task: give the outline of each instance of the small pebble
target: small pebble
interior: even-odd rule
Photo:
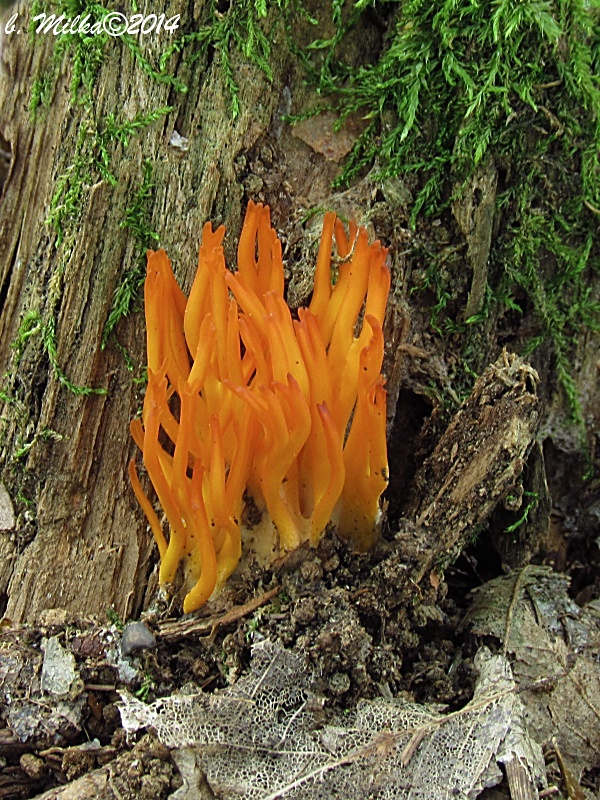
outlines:
[[[149,649],[156,647],[156,640],[154,635],[144,623],[139,621],[128,623],[124,629],[121,644],[121,652],[123,656],[127,656],[136,650]]]

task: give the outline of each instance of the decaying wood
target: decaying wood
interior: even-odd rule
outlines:
[[[470,179],[463,195],[456,199],[452,206],[453,213],[467,242],[467,258],[472,270],[472,281],[465,311],[465,320],[482,311],[487,283],[488,262],[492,238],[498,176],[495,166],[491,160],[484,165],[479,167]]]
[[[427,354],[421,349],[407,343],[410,327],[410,315],[406,307],[392,298],[388,305],[384,325],[385,350],[384,357],[383,372],[386,376],[387,406],[387,430],[389,434],[395,418],[400,390],[406,379],[406,360],[412,358],[426,358]]]
[[[75,614],[105,614],[112,606],[123,619],[137,613],[143,602],[154,544],[129,487],[126,467],[135,449],[129,437],[128,424],[141,404],[140,393],[114,340],[102,351],[101,340],[115,290],[124,271],[132,269],[140,258],[139,245],[122,225],[125,212],[140,185],[145,160],[152,162],[154,185],[149,224],[171,256],[178,279],[189,289],[196,264],[202,225],[207,219],[228,224],[228,253],[235,252],[235,235],[244,211],[243,188],[236,172],[237,162],[269,128],[276,115],[292,57],[287,48],[273,49],[273,86],[256,66],[235,63],[240,89],[241,115],[232,120],[229,94],[218,59],[187,65],[179,55],[168,66],[189,87],[186,94],[176,92],[166,83],[150,79],[119,39],[112,40],[98,71],[92,122],[86,118],[84,106],[69,103],[72,64],[67,57],[50,101],[32,124],[29,109],[31,83],[50,69],[56,37],[50,34],[30,40],[27,35],[5,37],[0,58],[0,134],[11,157],[0,205],[0,375],[12,371],[7,392],[16,398],[0,405],[0,475],[12,499],[18,518],[15,530],[0,534],[0,612],[15,622],[36,619],[43,608],[64,608]],[[127,151],[117,142],[111,166],[118,180],[114,187],[103,180],[82,188],[81,211],[62,244],[46,221],[58,178],[71,170],[81,125],[101,127],[111,112],[120,123],[171,105],[174,111],[131,137]],[[57,362],[72,384],[106,390],[107,395],[75,395],[62,386],[46,355],[40,330],[29,336],[19,365],[14,367],[12,346],[24,316],[33,311],[56,324]],[[117,335],[140,370],[145,362],[143,315],[137,314],[119,324]],[[181,25],[195,30],[206,3],[188,4],[175,0],[168,13],[181,15]],[[145,55],[154,63],[170,41],[157,36],[144,38]],[[174,130],[190,141],[185,153],[169,144]],[[20,15],[24,19],[29,10],[21,3]]]
[[[150,736],[145,736],[132,750],[122,753],[112,762],[89,772],[63,786],[54,788],[36,796],[35,800],[98,800],[110,800],[140,797],[162,799],[172,794],[171,781],[176,772],[168,750]]]
[[[519,762],[519,759],[515,757],[505,764],[505,768],[510,788],[511,800],[535,800],[538,796],[537,789],[533,785],[531,778],[525,766]]]
[[[205,619],[191,618],[174,621],[166,621],[158,625],[159,636],[165,641],[174,642],[191,635],[200,636],[208,636],[211,640],[219,628],[224,625],[237,621],[250,614],[279,593],[280,588],[278,586],[240,606],[235,606],[223,613],[211,616]]]
[[[496,509],[490,529],[491,540],[495,549],[501,557],[504,564],[511,569],[517,569],[528,564],[533,556],[540,552],[548,535],[552,502],[547,484],[543,451],[540,442],[536,441],[532,447],[526,462],[521,479],[515,489]],[[516,530],[510,527],[518,520]]]
[[[505,352],[477,380],[469,397],[455,416],[433,452],[418,471],[415,482],[415,505],[413,512],[418,527],[422,529],[426,543],[412,577],[417,583],[436,565],[447,563],[457,556],[498,504],[517,483],[538,429],[541,408],[536,394],[537,372],[519,358]]]

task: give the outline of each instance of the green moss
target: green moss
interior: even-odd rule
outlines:
[[[13,455],[13,459],[19,459],[28,454],[37,442],[50,440],[59,441],[63,438],[62,435],[53,430],[45,426],[38,430],[29,441],[22,441],[18,446]]]
[[[19,399],[14,389],[16,376],[26,348],[32,338],[40,337],[42,348],[59,382],[73,393],[77,395],[106,394],[106,390],[80,386],[73,384],[60,367],[57,354],[55,319],[56,306],[62,284],[60,280],[63,271],[59,269],[54,274],[49,294],[49,310],[42,314],[38,309],[31,309],[24,314],[12,346],[13,352],[9,369],[3,377],[3,388],[0,394],[0,398],[3,402],[14,403]]]
[[[154,246],[159,240],[159,236],[149,225],[150,202],[152,201],[154,184],[152,180],[153,166],[151,160],[145,160],[143,167],[143,177],[139,188],[134,197],[131,205],[126,209],[125,218],[120,226],[131,231],[139,246],[140,252],[139,258],[133,262],[132,266],[123,273],[120,283],[115,292],[109,315],[103,332],[102,343],[103,348],[120,319],[129,315],[133,308],[136,301],[140,299],[141,290],[145,276],[145,251]],[[132,371],[133,367],[131,360],[123,347],[122,351],[126,358],[128,368]]]
[[[90,134],[86,115],[81,121],[73,161],[57,180],[46,223],[54,229],[56,236],[56,247],[67,253],[71,250],[69,241],[73,238],[76,224],[85,207],[84,196],[96,180],[104,180],[110,185],[116,185],[117,179],[112,170],[112,160],[117,145],[127,149],[132,136],[171,112],[172,107],[163,107],[146,114],[139,114],[130,120],[119,120],[114,113],[109,114]],[[62,256],[51,280],[41,331],[43,345],[56,375],[63,386],[77,395],[104,394],[106,390],[76,385],[66,375],[59,364],[56,339],[56,315],[60,299],[65,255]],[[139,266],[125,275],[120,290],[115,298],[104,333],[103,343],[114,328],[119,318],[129,311],[132,299],[139,286]],[[137,238],[145,231],[149,232],[143,219],[142,204],[148,200],[150,175],[146,168],[140,192],[126,212],[123,226],[132,228]]]
[[[417,229],[427,217],[444,215],[480,163],[492,159],[500,174],[498,201],[498,236],[493,246],[485,311],[465,321],[457,311],[452,270],[439,270],[449,248],[433,246],[418,289],[433,290],[432,323],[437,330],[465,336],[465,349],[474,352],[475,330],[500,309],[532,313],[539,329],[525,346],[529,352],[542,342],[551,342],[556,373],[565,390],[575,420],[583,422],[569,366],[574,338],[583,327],[598,328],[600,307],[591,295],[590,278],[600,262],[597,237],[600,189],[600,0],[444,0],[438,4],[421,0],[345,3],[331,0],[335,35],[312,45],[322,53],[322,64],[312,74],[320,92],[328,94],[342,119],[355,112],[370,120],[345,164],[338,184],[346,184],[372,167],[379,177],[413,174],[416,188],[410,219]],[[367,8],[374,8],[380,19],[387,19],[387,32],[381,54],[375,62],[356,68],[339,61],[339,45]]]
[[[71,65],[71,75],[70,90],[72,103],[89,107],[93,105],[94,91],[99,70],[104,60],[107,48],[118,46],[127,48],[140,68],[155,81],[169,84],[179,91],[186,91],[185,85],[174,76],[150,63],[143,53],[137,40],[132,35],[111,36],[103,30],[95,34],[87,33],[67,33],[56,36],[51,65],[45,65],[46,72],[34,82],[30,106],[31,111],[34,116],[41,105],[47,105],[50,95],[50,87],[54,86],[60,65],[67,59]],[[59,0],[55,3],[48,0],[35,0],[31,8],[29,29],[32,45],[35,41],[36,29],[45,20],[34,20],[40,14],[45,14],[48,26],[52,17],[58,19],[63,15],[66,21],[89,15],[92,23],[101,23],[113,10],[101,4],[87,0]],[[50,31],[44,35],[55,35]]]
[[[512,524],[508,525],[505,529],[505,534],[511,534],[518,530],[528,519],[530,513],[537,505],[539,500],[539,496],[537,492],[525,491],[523,493],[523,497],[528,499],[528,501],[522,509],[520,515]]]
[[[84,118],[80,124],[73,162],[57,179],[48,217],[46,221],[55,231],[58,247],[63,243],[66,223],[71,228],[82,212],[84,194],[97,179],[103,180],[113,186],[117,184],[117,179],[112,170],[111,162],[117,145],[127,148],[132,136],[173,111],[171,106],[166,106],[152,111],[147,114],[139,114],[130,120],[118,120],[114,113],[109,114],[90,131],[88,118]]]
[[[108,47],[123,46],[129,50],[136,63],[152,80],[170,84],[177,90],[184,91],[186,87],[173,76],[152,66],[143,54],[136,40],[129,36],[111,37],[105,32],[95,35],[79,34],[61,34],[55,37],[54,48],[50,64],[44,64],[44,73],[32,82],[30,110],[34,120],[51,100],[61,64],[69,60],[71,69],[70,94],[72,105],[81,108],[74,154],[71,163],[57,178],[46,222],[55,231],[58,266],[51,278],[44,311],[27,312],[24,323],[36,317],[35,332],[40,334],[43,347],[55,374],[63,386],[76,394],[104,394],[105,390],[75,385],[62,370],[58,360],[56,336],[56,316],[61,293],[65,262],[78,221],[85,207],[85,197],[92,185],[100,179],[113,186],[118,182],[112,166],[113,158],[118,147],[127,148],[132,137],[173,110],[168,106],[137,114],[133,119],[121,119],[115,112],[97,121],[94,111],[94,95],[97,78]],[[41,23],[34,18],[39,14],[54,15],[53,20],[63,15],[66,20],[89,14],[93,22],[102,21],[111,11],[100,4],[81,0],[60,0],[56,4],[44,0],[35,0],[30,11],[30,36],[34,40],[36,27]],[[134,206],[126,212],[125,227],[136,227]],[[112,310],[107,326],[112,330],[118,318],[115,313],[123,308],[122,304]],[[18,349],[24,347],[21,328],[14,343]],[[18,368],[18,360],[13,358],[12,371]]]
[[[32,309],[26,313],[20,323],[16,338],[12,344],[13,355],[12,360],[12,366],[15,371],[19,367],[25,348],[30,337],[40,334],[42,323],[41,317],[38,311]]]
[[[135,696],[142,702],[150,702],[150,695],[154,692],[156,685],[150,673],[145,672],[140,688],[135,692]]]
[[[495,154],[510,147],[514,129],[519,127],[528,108],[546,123],[545,113],[539,109],[547,84],[560,80],[563,91],[587,112],[598,110],[600,89],[594,76],[593,52],[599,35],[594,23],[598,0],[588,4],[582,0],[474,0],[449,0],[434,4],[421,0],[399,4],[394,0],[377,3],[356,3],[348,20],[343,23],[338,2],[332,2],[336,35],[327,40],[313,43],[313,47],[327,48],[329,52],[319,73],[319,90],[339,98],[337,105],[344,116],[358,111],[375,122],[357,143],[339,182],[347,182],[366,166],[377,162],[381,176],[427,170],[413,212],[414,218],[422,210],[434,214],[447,179],[467,175],[492,148]],[[359,19],[358,10],[373,5],[393,15],[384,49],[378,62],[356,69],[334,61],[335,47]]]
[[[204,21],[196,31],[185,33],[165,50],[160,62],[160,69],[164,70],[169,60],[174,53],[185,51],[184,61],[190,64],[214,51],[218,59],[223,80],[230,96],[230,108],[233,119],[240,115],[241,108],[238,83],[236,79],[232,58],[234,51],[239,52],[245,60],[257,66],[272,81],[271,59],[272,49],[272,35],[277,19],[289,6],[291,0],[276,0],[270,3],[265,0],[238,0],[231,2],[226,12],[222,13],[219,9],[220,3],[215,0],[205,5]]]
[[[94,94],[97,77],[108,47],[122,46],[128,48],[136,63],[151,80],[169,84],[177,91],[187,91],[186,86],[168,72],[168,62],[174,53],[184,51],[184,60],[190,64],[213,50],[218,54],[225,83],[231,95],[231,112],[234,117],[240,113],[239,91],[232,64],[232,54],[236,49],[271,78],[271,40],[264,30],[268,13],[267,0],[243,0],[230,6],[226,13],[220,13],[217,2],[206,4],[206,20],[196,31],[185,33],[164,51],[159,64],[153,66],[144,55],[135,39],[127,35],[114,38],[105,33],[97,35],[67,34],[56,37],[52,61],[42,76],[35,79],[32,85],[30,107],[33,118],[50,102],[61,64],[68,60],[71,66],[70,94],[73,105],[82,107],[73,160],[57,179],[46,223],[55,231],[57,248],[69,249],[68,242],[85,207],[85,196],[91,185],[100,180],[114,186],[118,182],[111,163],[117,146],[127,147],[131,137],[172,111],[169,106],[138,114],[131,120],[125,120],[112,113],[97,121],[94,112]],[[132,267],[126,270],[115,293],[102,338],[103,348],[121,318],[131,312],[143,281],[145,250],[158,241],[158,234],[150,228],[148,218],[153,185],[151,163],[144,163],[141,185],[126,210],[121,227],[131,232],[139,246],[139,256]],[[83,0],[35,0],[31,10],[30,34],[33,39],[37,22],[32,21],[37,14],[52,14],[70,19],[88,14],[94,22],[103,20],[111,10],[100,4]],[[96,391],[73,385],[59,367],[56,353],[54,303],[50,302],[51,311],[45,314],[39,329],[51,363],[62,384],[78,393]],[[288,4],[288,0],[279,0],[273,5],[278,15]],[[54,283],[60,284],[62,272],[59,268]],[[132,363],[122,347],[129,368]]]
[[[119,631],[123,631],[125,627],[125,622],[121,618],[114,608],[109,608],[107,611],[107,618],[111,625],[112,625]]]

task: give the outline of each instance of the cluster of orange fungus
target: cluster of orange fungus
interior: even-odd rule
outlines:
[[[143,454],[144,464],[170,526],[168,541],[155,512],[140,485],[133,460],[129,466],[133,488],[150,524],[160,552],[160,583],[172,583],[183,560],[188,589],[183,608],[187,613],[200,607],[237,567],[242,551],[242,534],[254,537],[254,549],[267,550],[270,557],[293,549],[308,539],[314,546],[331,520],[356,549],[365,550],[375,541],[380,497],[386,486],[385,392],[381,372],[384,345],[382,325],[390,283],[385,250],[378,241],[369,245],[366,231],[351,224],[348,236],[334,213],[325,214],[311,304],[293,316],[285,301],[281,244],[271,226],[269,208],[250,202],[239,242],[237,273],[226,269],[222,245],[224,226],[213,232],[210,223],[204,226],[197,273],[188,299],[177,283],[165,251],[149,252],[145,296],[147,330],[148,382],[142,417],[130,423],[133,437]],[[240,530],[247,502],[262,513],[262,522],[249,531]],[[333,237],[338,253],[335,283],[331,266]]]

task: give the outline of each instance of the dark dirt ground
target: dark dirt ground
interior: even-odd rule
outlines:
[[[406,697],[421,703],[441,704],[449,712],[463,707],[471,698],[477,673],[472,659],[482,641],[498,651],[501,643],[492,637],[479,637],[460,627],[476,587],[505,572],[491,532],[484,528],[440,579],[433,576],[407,590],[407,551],[419,552],[421,534],[410,520],[391,521],[374,552],[355,556],[332,532],[315,550],[301,549],[270,569],[248,566],[219,596],[190,620],[172,616],[163,602],[141,616],[156,640],[151,647],[136,650],[123,659],[119,654],[120,628],[88,620],[66,620],[57,612],[49,612],[46,623],[36,628],[13,628],[7,621],[0,633],[0,668],[5,701],[0,739],[0,798],[35,798],[52,786],[68,788],[70,782],[101,774],[114,762],[121,797],[163,798],[181,786],[181,779],[168,750],[152,737],[141,736],[137,745],[127,739],[120,723],[117,689],[123,687],[149,701],[190,685],[211,693],[233,683],[248,667],[252,643],[265,637],[304,654],[315,676],[314,691],[326,701],[315,713],[315,725],[324,724],[333,712],[353,708],[359,698]],[[598,511],[589,505],[589,485],[573,480],[570,493],[561,495],[561,505],[553,507],[550,527],[533,562],[558,566],[571,578],[571,595],[580,605],[598,597],[598,550],[594,538]],[[40,693],[41,649],[50,638],[56,636],[64,649],[74,654],[78,684],[58,701]],[[551,742],[546,742],[549,783],[557,788],[551,797],[598,797],[600,762],[591,763],[580,784],[596,794],[568,793],[564,769],[558,765]],[[105,786],[73,784],[81,796],[104,797]],[[508,789],[500,787],[480,795],[492,798],[509,797]],[[564,487],[562,469],[549,476],[550,495],[555,481]],[[561,464],[549,443],[549,464]],[[13,712],[21,705],[21,728]],[[123,673],[123,662],[132,666],[128,675]],[[70,716],[62,705],[73,706]]]
[[[141,733],[137,743],[126,738],[116,704],[121,686],[148,702],[191,685],[212,693],[234,683],[248,667],[252,643],[265,637],[302,653],[314,675],[314,691],[326,701],[315,712],[315,725],[325,724],[332,713],[352,709],[360,698],[403,697],[457,711],[470,700],[477,674],[472,658],[482,643],[500,652],[503,643],[492,636],[476,635],[461,625],[477,587],[525,564],[549,565],[570,578],[570,596],[580,607],[600,597],[598,481],[583,479],[590,468],[572,433],[553,435],[549,421],[555,416],[557,391],[546,370],[549,355],[541,351],[534,365],[541,373],[539,414],[519,454],[508,455],[513,470],[507,483],[491,476],[490,502],[465,499],[465,524],[440,559],[436,525],[450,524],[443,516],[423,527],[414,521],[424,516],[423,497],[452,461],[439,445],[459,406],[442,401],[458,391],[462,346],[459,337],[434,335],[428,327],[428,295],[409,292],[419,279],[420,260],[405,253],[420,250],[400,207],[367,180],[335,198],[335,209],[352,216],[358,206],[369,208],[367,221],[391,248],[396,300],[390,323],[392,347],[386,359],[390,396],[390,479],[388,519],[378,546],[369,555],[355,555],[330,531],[316,550],[302,549],[268,569],[248,564],[220,595],[189,620],[176,615],[177,602],[154,601],[141,617],[154,639],[151,645],[121,657],[121,623],[67,618],[53,610],[39,626],[23,628],[4,621],[0,630],[0,684],[5,697],[0,716],[0,800],[40,797],[73,797],[165,798],[182,787],[182,779],[169,751],[152,736]],[[292,136],[280,151],[265,141],[239,163],[240,180],[254,199],[272,203],[274,225],[297,209],[316,205],[316,198],[328,197],[335,161],[321,169],[322,157]],[[569,778],[568,764],[559,764],[552,741],[544,741],[552,798],[600,797],[600,758],[588,763],[584,774]],[[41,692],[42,649],[53,636],[73,657],[77,679],[60,698]],[[422,243],[431,238],[459,255],[447,268],[455,273],[453,302],[459,306],[469,288],[459,264],[462,239],[451,215],[417,234]],[[507,542],[507,521],[516,519],[522,505],[511,508],[509,500],[528,480],[540,491],[539,511]],[[511,320],[499,313],[481,354],[482,365],[495,363],[503,342],[518,350],[519,331],[506,335]],[[482,453],[493,439],[493,428],[475,420],[456,429],[456,446]],[[285,246],[289,262],[305,258],[299,211]],[[293,290],[297,305],[305,298],[302,273],[294,272]],[[481,795],[488,798],[510,797],[506,783]],[[214,797],[207,786],[199,786],[194,797]],[[503,394],[492,390],[490,407],[497,408]],[[525,376],[518,386],[534,396]],[[405,319],[410,305],[410,333]]]

